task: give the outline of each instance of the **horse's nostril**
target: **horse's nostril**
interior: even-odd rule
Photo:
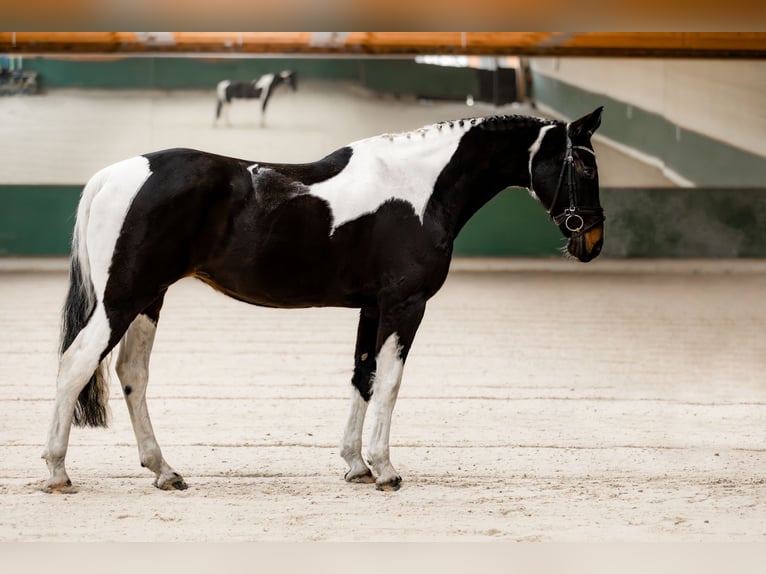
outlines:
[[[602,249],[603,245],[603,240],[599,240],[593,247],[591,251],[592,258],[593,257],[595,257],[599,255]]]

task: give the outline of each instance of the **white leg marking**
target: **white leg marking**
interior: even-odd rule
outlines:
[[[376,371],[373,383],[373,394],[370,402],[371,418],[371,427],[368,451],[368,459],[373,471],[377,477],[376,483],[381,487],[390,484],[397,488],[400,478],[390,461],[390,449],[389,445],[391,422],[392,415],[398,394],[403,370],[403,362],[401,358],[397,333],[392,333],[381,348],[376,360]]]
[[[182,479],[166,462],[156,440],[146,403],[146,390],[148,382],[148,366],[156,330],[155,324],[144,315],[139,315],[130,326],[121,342],[116,370],[120,379],[137,442],[141,464],[155,473],[157,479],[155,485],[162,489],[179,488],[187,488]]]
[[[345,475],[346,480],[351,481],[370,476],[370,471],[364,461],[362,454],[362,441],[363,427],[368,404],[362,397],[357,389],[352,386],[352,393],[349,414],[341,446],[341,455],[349,466],[349,470]]]
[[[46,460],[50,473],[46,488],[53,490],[70,485],[65,468],[65,459],[75,406],[80,392],[85,386],[98,366],[100,355],[107,346],[111,332],[103,307],[99,304],[88,324],[78,335],[60,359],[57,381],[57,390],[53,416],[42,457]]]
[[[529,159],[528,163],[530,180],[530,184],[528,190],[531,196],[535,199],[539,201],[539,198],[533,188],[533,160],[540,148],[547,131],[555,127],[555,125],[546,125],[541,127],[538,136],[529,149]]]

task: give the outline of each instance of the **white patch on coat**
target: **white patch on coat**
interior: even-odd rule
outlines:
[[[274,74],[266,74],[257,79],[254,83],[255,87],[260,89],[266,91],[271,84],[273,83],[274,79]]]
[[[329,179],[309,186],[310,193],[325,200],[330,207],[333,217],[332,233],[342,225],[369,213],[374,213],[385,202],[394,199],[404,200],[411,204],[416,215],[422,222],[427,203],[433,192],[436,180],[457,149],[462,137],[468,129],[482,120],[478,119],[472,126],[467,120],[464,127],[458,127],[458,122],[453,122],[452,127],[446,124],[439,124],[404,134],[378,136],[348,144],[353,151],[349,162],[341,172]]]
[[[82,230],[86,244],[91,278],[96,292],[97,301],[102,301],[116,243],[122,229],[123,223],[134,198],[151,174],[148,158],[138,156],[109,166],[96,174],[93,179],[97,182],[98,186],[90,186],[88,201],[81,201],[80,210],[88,209],[86,228]]]
[[[79,278],[82,287],[87,296],[89,306],[95,306],[95,294],[92,290],[90,278],[90,265],[87,242],[85,236],[89,221],[91,204],[96,193],[100,190],[106,170],[99,170],[84,186],[78,206],[76,220],[73,233],[72,253],[77,256],[81,272]]]
[[[533,188],[533,160],[540,148],[547,131],[555,127],[552,123],[551,125],[546,125],[541,127],[538,136],[529,149],[529,159],[528,164],[529,168],[530,184],[528,190],[531,196],[535,199],[539,201],[539,198]]]
[[[220,102],[226,103],[226,90],[231,83],[231,80],[222,80],[217,85],[217,95]]]

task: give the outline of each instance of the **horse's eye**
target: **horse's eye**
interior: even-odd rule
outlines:
[[[585,177],[589,178],[593,178],[595,174],[595,170],[593,167],[585,166],[583,169],[583,173]]]

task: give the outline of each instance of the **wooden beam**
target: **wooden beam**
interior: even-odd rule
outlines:
[[[0,32],[0,53],[38,54],[123,54],[127,56],[139,54],[225,54],[255,56],[263,54],[381,56],[409,56],[421,54],[456,54],[475,55],[640,57],[731,58],[766,58],[766,32],[729,32],[715,33],[693,32],[622,32],[618,33],[602,32],[569,33],[553,32],[353,32],[319,36],[309,32],[175,32],[156,38],[149,33],[117,32]]]

